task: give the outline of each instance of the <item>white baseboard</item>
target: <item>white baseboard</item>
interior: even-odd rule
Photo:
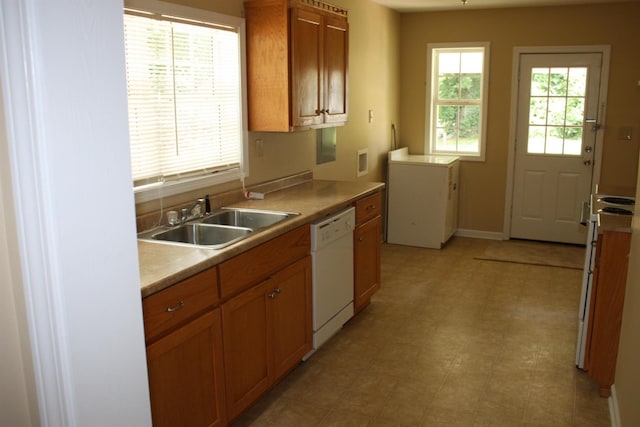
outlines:
[[[456,229],[455,236],[475,238],[493,240],[509,240],[502,232],[490,232],[477,230],[465,229]]]
[[[611,385],[611,394],[608,400],[610,416],[611,426],[614,427],[621,427],[619,408],[618,403],[616,390],[615,385]]]

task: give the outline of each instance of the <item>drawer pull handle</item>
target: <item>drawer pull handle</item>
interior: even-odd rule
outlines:
[[[274,291],[267,295],[270,297],[268,298],[275,299],[277,295],[281,293],[281,289],[280,288],[276,288]]]
[[[166,311],[169,312],[175,312],[183,308],[184,306],[185,305],[183,300],[182,299],[179,303],[173,306],[171,306],[167,307]]]
[[[376,208],[376,205],[370,205],[365,209],[370,210],[372,210]]]

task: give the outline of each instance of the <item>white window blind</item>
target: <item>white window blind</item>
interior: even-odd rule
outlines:
[[[240,167],[242,156],[242,108],[239,36],[237,29],[161,15],[127,10],[124,17],[126,64],[131,152],[134,187],[150,184],[200,176]]]

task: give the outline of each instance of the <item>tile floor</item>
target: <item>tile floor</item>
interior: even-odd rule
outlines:
[[[610,426],[607,400],[599,397],[597,386],[582,372],[575,368],[575,347],[581,275],[580,270],[475,260],[484,250],[487,240],[454,237],[442,251],[391,245],[382,245],[382,287],[367,308],[350,322],[311,358],[296,369],[236,422],[236,426],[584,426]]]

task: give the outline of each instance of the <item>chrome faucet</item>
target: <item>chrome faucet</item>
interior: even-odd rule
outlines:
[[[181,209],[181,222],[185,222],[189,220],[194,218],[198,218],[202,216],[201,210],[202,206],[201,204],[205,202],[205,198],[198,198],[193,204],[190,208],[185,208]],[[193,214],[193,210],[197,207],[199,208],[197,214]]]

